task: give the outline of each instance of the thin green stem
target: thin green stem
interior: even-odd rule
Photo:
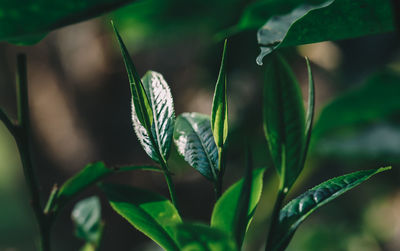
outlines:
[[[17,58],[17,96],[18,118],[18,124],[12,131],[16,141],[20,155],[25,179],[30,195],[31,205],[35,214],[39,229],[41,238],[41,242],[40,247],[42,251],[50,251],[50,227],[41,206],[39,187],[32,163],[30,152],[30,120],[29,116],[28,91],[26,57],[24,54],[19,54]]]
[[[169,171],[169,169],[166,161],[164,159],[161,164],[165,178],[169,191],[171,200],[178,212],[180,212],[180,210],[177,199],[176,195],[175,186],[172,180],[171,174]]]
[[[274,237],[275,231],[279,223],[279,214],[283,204],[285,198],[287,193],[287,189],[281,186],[278,193],[277,198],[275,202],[273,212],[271,217],[271,221],[270,228],[267,238],[266,251],[272,250],[271,246],[274,239]]]
[[[12,135],[15,136],[16,132],[14,123],[12,121],[3,109],[0,109],[0,119],[5,125]]]

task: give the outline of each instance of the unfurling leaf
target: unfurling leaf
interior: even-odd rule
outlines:
[[[101,220],[101,207],[100,202],[98,197],[94,196],[80,201],[75,205],[71,215],[71,217],[75,225],[75,231],[77,236],[87,242],[87,246],[92,246],[94,250],[98,245],[100,241],[102,233],[103,228],[103,224]]]
[[[180,250],[174,239],[175,235],[173,226],[181,223],[182,221],[176,209],[168,199],[152,192],[124,185],[108,184],[102,184],[100,187],[106,195],[112,208],[137,229],[146,235],[167,251],[178,251]]]
[[[309,146],[310,142],[313,123],[314,118],[315,104],[315,97],[314,92],[315,90],[314,81],[309,61],[307,57],[306,56],[306,61],[308,73],[308,80],[309,84],[308,86],[309,90],[308,95],[308,106],[306,119],[305,130],[305,142],[303,156],[302,165],[304,165],[308,151]]]
[[[280,177],[281,186],[287,190],[292,186],[303,168],[303,158],[305,142],[305,115],[302,98],[298,83],[293,74],[289,66],[283,58],[276,54],[271,56],[266,69],[266,78],[264,88],[263,121],[265,134],[266,136],[274,165]]]
[[[151,108],[153,115],[153,123],[151,127],[151,135],[154,141],[151,140],[148,134],[148,130],[140,123],[134,107],[132,107],[132,119],[135,132],[144,150],[152,159],[158,163],[161,163],[167,160],[169,155],[172,139],[175,116],[172,97],[169,86],[161,74],[153,71],[148,71],[141,80],[150,103]],[[133,102],[132,106],[134,106]]]
[[[213,133],[216,145],[219,147],[223,147],[227,137],[228,133],[228,106],[226,90],[227,81],[226,72],[226,56],[227,40],[225,40],[223,52],[220,69],[218,77],[215,88],[212,110],[211,121],[211,126]]]
[[[230,187],[220,198],[216,203],[213,210],[211,220],[211,226],[222,230],[229,233],[233,237],[235,237],[236,233],[242,233],[236,238],[236,243],[240,246],[243,240],[245,232],[250,224],[254,213],[259,201],[262,191],[263,177],[265,170],[264,168],[253,170],[252,175],[247,175],[242,179]],[[240,202],[247,199],[246,198],[242,199],[241,198],[249,196],[247,206]],[[246,208],[247,208],[245,216],[237,213]],[[249,182],[250,178],[253,181]]]
[[[386,168],[382,168],[355,172],[326,181],[315,187],[289,202],[280,212],[279,217],[279,223],[277,228],[273,235],[269,235],[272,237],[271,246],[267,250],[276,251],[284,250],[293,236],[296,230],[303,221],[313,212],[317,209],[367,180],[374,175],[392,168],[388,167]]]
[[[208,179],[215,182],[218,176],[218,150],[216,146],[210,124],[210,120],[209,116],[197,113],[184,113],[179,115],[175,123],[174,136],[174,141],[177,147],[179,154],[195,169]]]
[[[180,250],[185,251],[239,251],[232,237],[227,233],[219,229],[210,227],[206,225],[202,224],[186,223],[176,225],[175,230],[176,235],[175,238],[179,244]]]

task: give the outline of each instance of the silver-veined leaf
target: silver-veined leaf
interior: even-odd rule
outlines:
[[[209,116],[198,113],[183,113],[177,117],[174,132],[174,141],[177,147],[178,151],[191,166],[197,170],[208,179],[212,181],[216,181],[218,176],[218,150],[214,140]]]
[[[281,180],[281,184],[285,190],[289,189],[295,181],[303,168],[303,160],[305,140],[305,115],[302,98],[298,82],[286,61],[280,56],[275,54],[271,56],[266,69],[266,80],[264,86],[263,121],[265,133],[275,168],[276,168]]]
[[[134,104],[132,101],[132,119],[135,132],[145,152],[156,162],[161,163],[167,160],[169,153],[172,140],[175,116],[172,97],[169,86],[161,74],[153,71],[148,71],[141,80],[150,103],[153,116],[153,123],[151,127],[151,134],[154,141],[150,139],[147,130],[139,120],[136,111],[134,108]]]
[[[219,147],[223,147],[227,137],[228,133],[228,106],[226,90],[227,81],[226,70],[226,56],[227,40],[225,40],[223,52],[220,69],[218,77],[215,88],[212,110],[211,121],[211,126],[213,133],[216,145]]]
[[[392,167],[387,167],[385,168],[374,169],[355,172],[326,181],[315,187],[289,202],[280,212],[279,217],[279,223],[277,228],[271,236],[272,240],[270,241],[271,245],[267,250],[275,251],[284,250],[293,236],[296,230],[299,226],[312,212],[348,191],[364,182],[374,175],[387,170]]]
[[[168,199],[152,192],[124,185],[110,184],[102,184],[100,187],[105,193],[112,208],[137,229],[146,235],[167,251],[178,251],[180,250],[174,239],[175,235],[173,226],[174,226],[182,222],[177,210]]]

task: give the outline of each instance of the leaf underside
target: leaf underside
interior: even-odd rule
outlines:
[[[386,168],[382,168],[360,171],[331,179],[322,183],[289,202],[280,212],[279,219],[279,224],[276,232],[272,235],[273,241],[269,250],[284,250],[293,236],[296,230],[303,221],[313,212],[320,207],[324,205],[367,180],[374,175],[387,170],[391,167]]]
[[[169,155],[172,139],[175,116],[172,97],[169,86],[161,74],[153,71],[148,71],[142,79],[143,85],[150,103],[153,115],[153,123],[151,127],[151,133],[154,140],[154,146],[148,135],[148,131],[139,121],[134,107],[134,103],[132,101],[132,119],[135,132],[144,150],[152,159],[158,163],[163,161],[160,157],[167,161]]]
[[[174,136],[174,141],[177,147],[179,154],[194,168],[211,181],[216,181],[218,173],[218,150],[212,133],[209,116],[197,113],[184,113],[179,115],[175,123]]]

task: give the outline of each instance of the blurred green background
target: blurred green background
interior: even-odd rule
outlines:
[[[32,120],[33,142],[32,150],[43,197],[47,197],[54,183],[60,184],[79,170],[87,163],[102,160],[111,166],[126,164],[152,164],[134,134],[130,117],[130,91],[122,60],[109,21],[114,20],[130,51],[140,75],[151,69],[162,73],[171,87],[177,115],[188,110],[210,114],[214,87],[217,76],[222,50],[222,41],[215,35],[238,21],[248,1],[241,0],[225,1],[141,0],[104,16],[56,30],[34,46],[22,47],[0,43],[0,104],[12,117],[16,118],[15,91],[15,55],[20,52],[27,52],[30,104]],[[304,170],[289,197],[293,197],[329,178],[358,170],[393,165],[393,170],[372,179],[360,187],[321,209],[307,220],[297,232],[288,250],[346,250],[357,251],[400,250],[400,173],[398,168],[400,161],[400,61],[399,40],[394,32],[349,40],[311,44],[282,50],[296,73],[306,98],[307,78],[304,56],[310,57],[316,85],[317,115],[311,150]],[[244,161],[243,150],[244,142],[249,142],[257,166],[268,166],[263,196],[245,243],[246,250],[258,250],[263,246],[277,187],[277,180],[268,155],[268,150],[261,123],[261,105],[264,68],[254,63],[259,51],[256,41],[256,29],[236,34],[229,39],[228,62],[228,84],[230,127],[227,152],[228,163],[225,181],[225,188],[243,174]],[[28,200],[16,145],[4,125],[0,122],[0,250],[34,250],[38,234]],[[173,149],[170,161],[184,218],[196,221],[208,222],[214,201],[212,185],[188,166]],[[104,236],[101,250],[160,250],[113,211],[103,199]],[[74,236],[70,213],[73,203],[63,211],[54,227],[52,237],[53,249],[61,251],[78,250],[82,243]],[[136,172],[113,177],[111,181],[125,183],[168,194],[163,177],[159,174]],[[103,198],[96,188],[84,193],[80,198],[96,194]]]

